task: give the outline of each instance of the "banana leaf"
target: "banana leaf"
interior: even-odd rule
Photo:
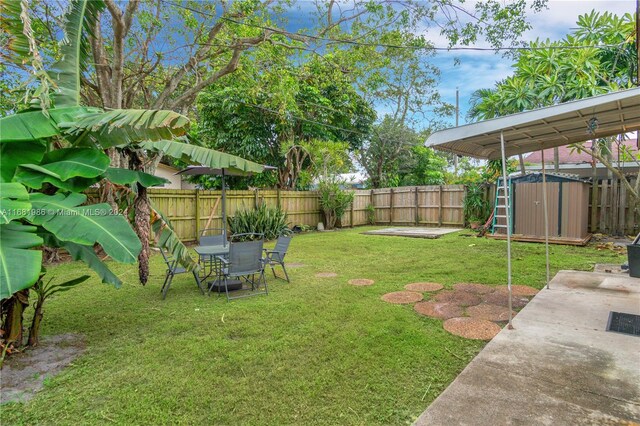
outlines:
[[[64,123],[60,123],[60,128],[64,129],[65,134],[70,141],[77,146],[87,146],[99,145],[104,149],[116,146],[122,146],[141,141],[155,141],[174,138],[185,135],[189,126],[189,119],[184,116],[173,111],[163,110],[150,110],[118,109],[109,111],[84,114],[71,121]]]
[[[136,144],[141,148],[148,150],[162,153],[170,157],[192,164],[202,165],[215,169],[226,169],[240,174],[245,173],[261,173],[265,170],[265,166],[234,155],[195,145],[171,140],[161,140],[159,141],[147,141]]]
[[[33,224],[41,226],[53,234],[60,240],[91,246],[96,243],[100,244],[106,253],[115,260],[124,263],[135,263],[141,248],[141,244],[137,236],[123,216],[113,213],[110,207],[107,203],[82,206],[86,199],[86,195],[73,193],[68,195],[58,194],[51,196],[33,192],[30,197],[34,213],[28,216],[28,220]]]
[[[29,212],[32,206],[29,200],[29,194],[24,186],[19,183],[0,183],[0,224],[7,224],[13,220],[25,217]]]
[[[41,245],[43,241],[41,237],[34,233],[37,227],[32,226],[28,226],[16,223],[0,225],[0,240],[3,242],[0,245],[0,300],[9,297],[16,292],[29,287],[37,281],[41,270],[42,254],[41,250],[29,250],[29,248]]]
[[[89,113],[94,113],[101,110],[96,108],[88,107],[77,107],[55,108],[48,110],[46,115],[42,110],[29,110],[5,117],[0,118],[0,143],[32,142],[44,139],[48,139],[61,134],[59,126],[62,123],[73,122],[78,116]]]
[[[139,182],[143,187],[159,186],[169,182],[167,179],[142,172],[119,168],[108,168],[103,175],[106,179],[113,183],[121,185],[132,185]]]
[[[53,97],[55,108],[80,106],[81,75],[86,69],[90,52],[90,46],[89,39],[93,34],[94,25],[105,6],[104,2],[100,0],[82,0],[78,1],[72,1],[68,10],[64,17],[64,39],[61,45],[61,58],[52,65],[49,75],[57,82],[58,88]]]
[[[41,231],[39,235],[43,238],[45,246],[61,248],[66,250],[74,260],[78,260],[82,261],[98,275],[103,283],[111,284],[118,288],[121,286],[122,282],[95,253],[93,246],[82,245],[67,241],[61,241],[52,234],[46,231]]]

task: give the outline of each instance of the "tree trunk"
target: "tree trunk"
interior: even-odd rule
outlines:
[[[520,169],[521,175],[525,175],[526,174],[526,170],[523,156],[522,154],[518,154],[519,160]]]
[[[25,289],[16,293],[11,297],[9,306],[7,310],[7,315],[5,321],[5,341],[7,345],[12,344],[17,347],[22,346],[23,336],[23,314],[26,307],[28,306],[29,290]]]
[[[39,344],[40,328],[41,323],[43,316],[43,308],[44,300],[39,299],[35,307],[35,312],[33,317],[31,326],[29,332],[28,342],[28,346],[33,347],[37,346]]]
[[[138,183],[137,186],[137,194],[134,205],[135,213],[135,231],[141,242],[142,248],[138,257],[139,269],[139,277],[141,284],[145,285],[147,283],[149,275],[149,262],[150,250],[149,246],[150,234],[150,209],[149,200],[147,194],[147,189]]]

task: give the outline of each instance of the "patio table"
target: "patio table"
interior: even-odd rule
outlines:
[[[215,245],[199,246],[195,248],[195,250],[199,257],[199,263],[203,265],[203,275],[200,280],[205,280],[208,278],[218,270],[218,261],[216,260],[216,256],[224,256],[228,254],[229,250],[229,244],[225,245]]]
[[[219,258],[220,256],[225,257],[229,252],[229,244],[224,245],[219,245],[199,246],[194,249],[199,256],[199,262],[203,267],[203,276],[200,277],[201,281],[207,285],[210,291],[215,288],[219,291],[221,286],[218,282],[218,273],[222,266]],[[240,282],[241,281],[233,281],[228,283],[235,289]],[[205,281],[213,275],[216,279],[208,283]]]

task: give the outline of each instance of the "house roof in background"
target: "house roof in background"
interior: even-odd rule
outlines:
[[[425,145],[455,154],[487,159],[497,159],[501,157],[500,136],[504,133],[506,154],[509,156],[581,142],[591,139],[617,135],[640,129],[640,88],[634,88],[556,105],[439,131],[434,133],[426,140]],[[592,134],[587,131],[590,120],[595,117],[599,124]]]
[[[586,151],[579,151],[567,145],[559,147],[559,164],[573,164],[592,163],[592,156]],[[542,155],[541,151],[535,151],[523,158],[526,163],[539,164],[542,162]],[[637,151],[637,139],[628,139],[622,143],[629,149],[635,152]],[[545,163],[554,163],[553,149],[544,150]],[[618,161],[619,151],[614,147],[612,154],[613,160]],[[588,141],[584,143],[584,148],[590,150],[592,146],[592,141]]]

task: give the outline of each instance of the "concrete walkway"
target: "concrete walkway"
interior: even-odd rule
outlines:
[[[640,423],[640,337],[605,331],[610,311],[640,314],[640,280],[619,275],[569,271],[561,271],[553,278],[549,289],[542,290],[513,320],[514,330],[503,329],[474,359],[456,379],[426,410],[416,421],[415,425],[631,425]]]

